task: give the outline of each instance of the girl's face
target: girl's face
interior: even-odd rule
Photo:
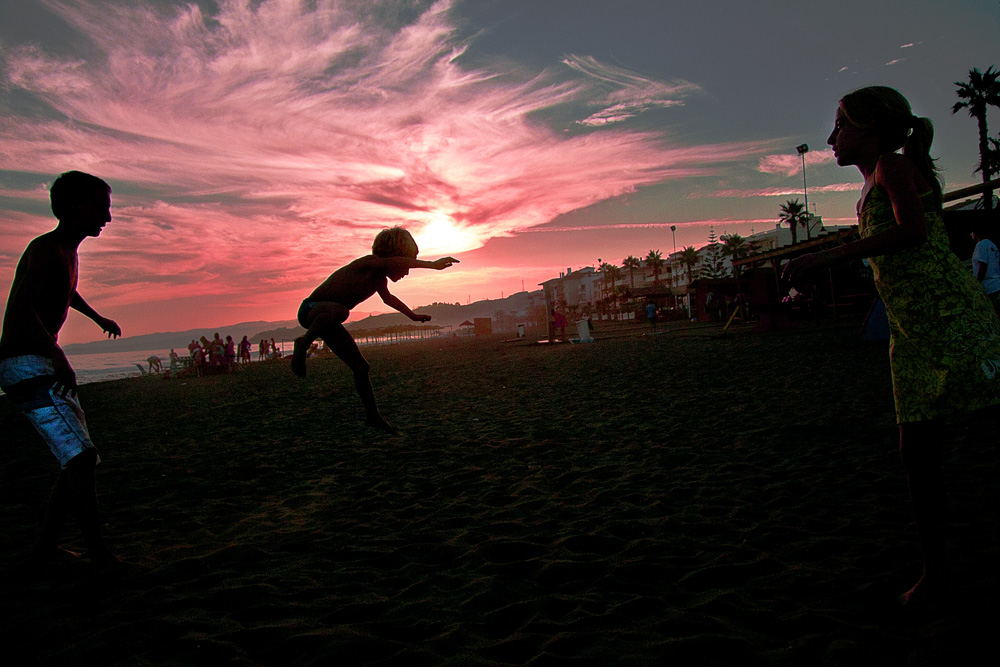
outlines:
[[[854,125],[847,119],[842,110],[838,109],[835,126],[827,141],[828,144],[832,146],[838,165],[843,166],[853,165],[860,166],[870,159],[869,154],[873,145],[871,131]]]

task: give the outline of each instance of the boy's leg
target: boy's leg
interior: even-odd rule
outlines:
[[[72,506],[69,485],[69,474],[61,470],[51,493],[40,535],[33,550],[33,558],[37,560],[58,560],[73,559],[81,555],[60,546],[60,538]]]
[[[383,419],[378,410],[369,374],[369,364],[360,351],[354,339],[342,324],[337,323],[324,330],[320,336],[326,342],[328,346],[351,370],[354,376],[355,385],[364,407],[366,415],[366,424],[397,435],[399,431]]]
[[[942,457],[944,427],[941,423],[929,422],[900,424],[900,451],[907,477],[911,500],[923,556],[923,574],[919,581],[903,597],[907,603],[941,590],[945,564],[944,525],[944,498]]]
[[[102,565],[118,560],[107,547],[101,531],[95,477],[97,458],[97,451],[91,448],[76,456],[68,462],[64,471],[68,478],[68,494],[88,549],[88,555],[95,564]]]
[[[333,302],[317,302],[299,319],[301,325],[306,326],[307,330],[305,334],[294,341],[291,369],[297,376],[305,378],[306,374],[306,356],[311,345],[318,338],[326,339],[322,332],[339,327],[346,335],[346,331],[341,324],[348,319],[350,311],[346,306]]]

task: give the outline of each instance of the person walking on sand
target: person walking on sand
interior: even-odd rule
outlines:
[[[866,87],[842,98],[829,141],[839,166],[855,165],[866,178],[858,208],[860,240],[793,259],[784,268],[783,277],[797,284],[807,272],[847,260],[867,258],[873,268],[876,286],[887,310],[891,335],[890,360],[901,453],[923,554],[923,576],[902,597],[908,603],[937,597],[945,591],[944,575],[942,451],[948,436],[945,419],[1000,403],[1000,324],[984,291],[952,251],[942,220],[942,190],[929,151],[934,132],[930,120],[913,116],[908,101],[892,87]]]
[[[88,432],[85,417],[78,400],[76,375],[56,339],[71,307],[94,321],[110,338],[122,335],[119,324],[98,314],[78,292],[78,247],[85,238],[99,236],[111,219],[111,188],[104,180],[76,170],[59,175],[50,188],[51,209],[58,222],[55,229],[30,241],[18,263],[8,297],[0,340],[0,386],[36,428],[62,467],[51,495],[41,534],[32,552],[31,563],[72,560],[80,555],[60,545],[61,532],[70,512],[76,515],[87,547],[87,555],[100,573],[107,573],[121,562],[109,549],[102,534],[95,483],[95,468],[100,459]]]
[[[297,315],[298,323],[306,329],[306,333],[294,341],[291,370],[300,377],[306,377],[306,357],[313,342],[321,337],[329,347],[352,371],[356,387],[365,411],[367,425],[395,434],[399,432],[379,414],[369,374],[369,365],[351,335],[343,325],[353,308],[377,292],[384,303],[417,322],[428,322],[430,315],[417,315],[387,289],[387,279],[397,283],[414,268],[442,270],[458,262],[457,258],[445,257],[432,261],[417,260],[418,248],[411,234],[402,227],[381,230],[374,240],[372,254],[361,257],[334,272],[301,303]]]
[[[974,224],[971,236],[976,243],[972,258],[973,272],[976,278],[980,282],[989,298],[996,312],[1000,315],[1000,254],[996,245],[988,237],[990,222],[979,220]]]

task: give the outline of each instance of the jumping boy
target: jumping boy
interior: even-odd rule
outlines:
[[[403,302],[388,291],[387,279],[396,282],[406,276],[411,268],[444,269],[459,261],[451,257],[444,257],[434,261],[417,260],[418,248],[410,233],[398,226],[379,232],[372,246],[372,254],[357,259],[333,273],[300,305],[297,317],[299,324],[307,329],[306,334],[295,340],[292,361],[292,371],[301,378],[306,376],[306,357],[311,344],[318,338],[322,338],[328,346],[353,372],[355,383],[366,413],[366,424],[395,434],[399,432],[382,418],[377,407],[369,375],[369,365],[353,338],[343,325],[353,308],[377,292],[384,303],[417,322],[428,322],[432,317],[413,313]]]
[[[42,531],[31,556],[34,563],[72,560],[81,555],[60,546],[60,533],[70,512],[75,513],[88,549],[87,554],[99,571],[106,571],[120,563],[106,545],[101,532],[95,483],[95,468],[100,459],[87,431],[84,414],[78,402],[76,376],[56,339],[71,307],[89,317],[110,337],[121,336],[119,324],[98,314],[76,291],[78,280],[78,247],[86,237],[97,237],[111,220],[110,186],[99,178],[75,170],[60,175],[50,187],[51,210],[59,222],[56,228],[30,242],[19,260],[9,294],[0,339],[0,386],[35,426],[62,467],[50,499]]]

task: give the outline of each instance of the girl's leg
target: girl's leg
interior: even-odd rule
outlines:
[[[318,338],[328,339],[323,335],[323,331],[331,331],[337,326],[346,334],[346,329],[342,328],[342,323],[347,320],[351,310],[344,306],[333,302],[319,302],[312,307],[307,316],[307,321],[303,323],[308,325],[306,333],[294,341],[292,361],[292,370],[297,376],[305,378],[306,374],[306,356],[311,345]]]
[[[917,584],[903,595],[905,602],[915,601],[941,589],[945,565],[943,525],[944,497],[942,464],[944,441],[944,425],[936,421],[905,423],[900,425],[900,453],[907,476],[912,506],[916,522],[923,555],[923,574]]]

